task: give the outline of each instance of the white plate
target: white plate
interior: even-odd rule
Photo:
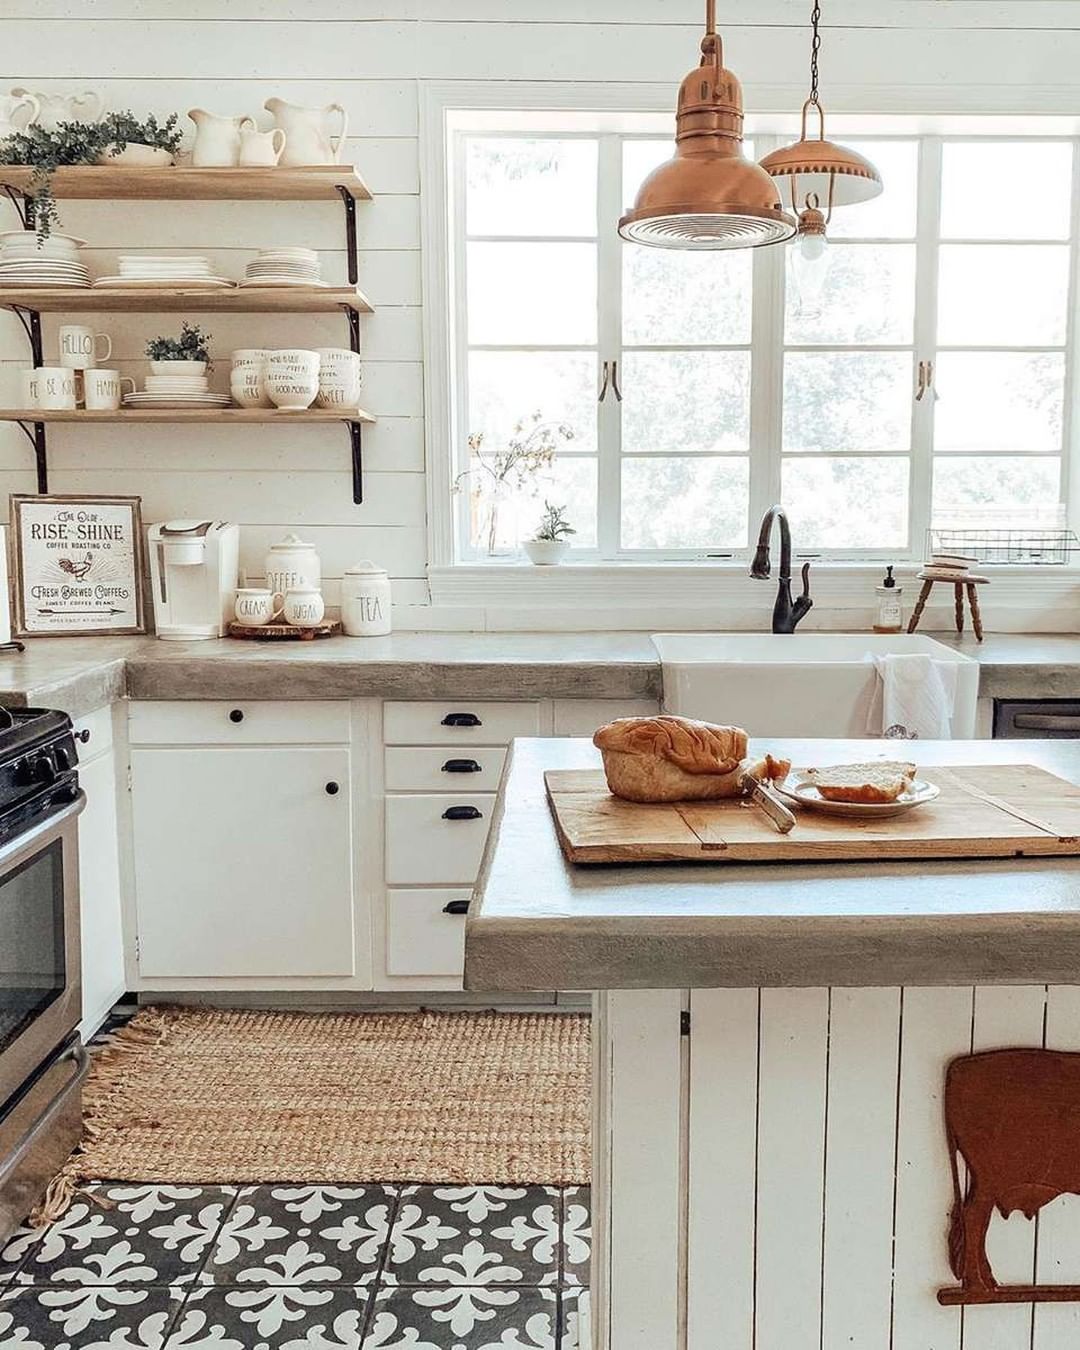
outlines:
[[[780,794],[806,807],[828,815],[847,818],[880,819],[896,816],[934,800],[940,795],[938,786],[918,778],[894,802],[876,803],[859,803],[830,801],[822,797],[816,787],[798,777],[796,772],[783,782],[772,785]]]
[[[75,265],[41,264],[37,263],[25,265],[14,264],[7,261],[0,260],[0,271],[15,275],[50,275],[54,276],[75,275],[89,275],[89,270],[85,266]]]
[[[125,406],[136,407],[154,407],[174,410],[188,408],[223,408],[231,406],[231,399],[227,397],[213,399],[185,400],[178,398],[145,398],[130,395],[125,397],[124,402]]]
[[[36,289],[59,288],[63,289],[92,288],[90,281],[33,279],[15,280],[8,278],[0,278],[0,287],[14,289]]]
[[[99,278],[92,284],[96,287],[108,287],[112,289],[156,289],[165,285],[177,288],[200,289],[217,289],[234,287],[236,283],[230,279],[215,277],[193,277],[161,279],[120,277],[115,276]]]
[[[285,277],[266,277],[264,278],[248,278],[239,283],[240,287],[245,288],[290,286],[301,286],[321,288],[329,287],[330,283],[320,280],[310,280]]]

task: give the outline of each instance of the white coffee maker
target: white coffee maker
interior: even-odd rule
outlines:
[[[162,639],[182,641],[223,637],[233,614],[238,582],[239,526],[221,521],[175,520],[152,525],[149,531],[149,548],[154,611],[157,636]]]

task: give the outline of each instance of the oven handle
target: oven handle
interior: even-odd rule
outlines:
[[[49,1068],[70,1059],[75,1065],[75,1074],[31,1123],[0,1167],[0,1189],[4,1186],[21,1161],[27,1151],[58,1115],[74,1092],[80,1088],[91,1067],[90,1056],[81,1042],[77,1041],[66,1049],[50,1064]]]
[[[31,829],[17,836],[0,848],[0,873],[12,862],[35,851],[44,839],[62,832],[63,827],[83,810],[86,804],[86,794],[80,789],[77,797],[60,811],[47,817]]]

